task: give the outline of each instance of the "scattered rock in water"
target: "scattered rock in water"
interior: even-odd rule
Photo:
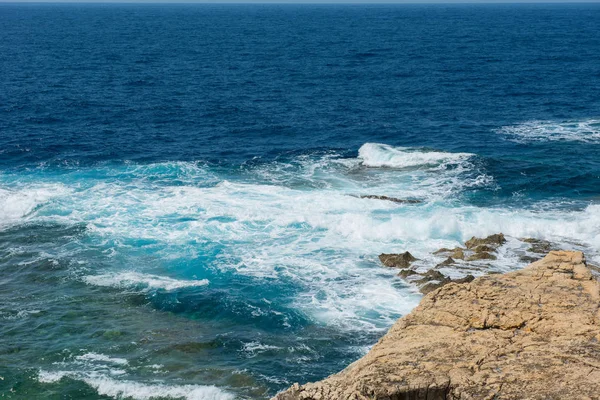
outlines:
[[[496,260],[497,258],[496,256],[487,252],[479,252],[473,254],[466,259],[466,261],[491,260]]]
[[[469,274],[469,275],[459,279],[452,280],[453,283],[457,283],[460,284],[472,282],[475,278],[474,276]]]
[[[419,291],[423,294],[427,294],[447,284],[448,283],[450,283],[450,279],[440,282],[430,282],[420,287]]]
[[[464,249],[460,248],[456,248],[452,253],[451,256],[452,258],[457,259],[464,260],[465,258],[465,256]]]
[[[418,260],[413,256],[408,251],[398,254],[382,254],[378,256],[383,265],[393,268],[408,268],[412,262]]]
[[[417,308],[397,322],[388,332],[365,356],[342,371],[316,383],[298,384],[275,396],[275,400],[398,399],[597,399],[600,392],[600,323],[598,317],[598,302],[600,298],[600,284],[590,271],[581,252],[555,251],[525,269],[500,275],[488,275],[461,285],[447,285],[426,295]]]
[[[456,262],[452,257],[448,257],[446,260],[436,265],[436,268],[441,267],[452,265],[456,263]]]
[[[465,246],[469,249],[473,249],[481,245],[487,245],[492,246],[495,248],[504,244],[506,240],[503,234],[500,233],[498,234],[491,235],[485,238],[479,238],[473,237],[466,242],[465,241]]]
[[[395,203],[404,204],[420,204],[424,202],[422,200],[414,199],[405,199],[397,198],[381,195],[360,195],[359,198],[364,199],[372,199],[390,201]]]
[[[464,249],[459,247],[453,248],[455,249],[442,248],[432,253],[432,254],[436,255],[445,254],[449,254],[449,256],[455,259],[457,259],[464,260],[465,256],[464,251],[466,250]]]
[[[520,261],[530,263],[537,261],[541,259],[541,257],[534,257],[526,255],[521,255],[519,258]]]
[[[554,250],[554,246],[551,242],[544,240],[532,238],[521,239],[523,242],[531,244],[531,246],[528,250],[530,252],[540,254],[546,254],[550,251]]]
[[[431,281],[444,281],[450,278],[448,278],[440,272],[436,270],[432,269],[423,274],[422,273],[422,278],[418,280],[415,281],[415,283],[420,285]]]
[[[441,254],[448,253],[452,252],[454,250],[447,248],[442,248],[438,250],[432,253],[432,254],[437,255]]]
[[[418,274],[416,271],[409,269],[402,269],[398,274],[398,276],[402,278],[406,278],[410,276]]]
[[[493,252],[497,249],[488,245],[479,245],[472,250],[476,253],[489,252]]]

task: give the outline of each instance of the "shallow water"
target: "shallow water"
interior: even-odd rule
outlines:
[[[423,270],[441,261],[431,253],[441,247],[455,247],[471,237],[503,232],[509,241],[485,270],[506,271],[524,266],[519,257],[529,246],[517,239],[532,236],[586,252],[589,261],[600,263],[600,52],[600,9],[599,5],[393,6],[0,5],[0,71],[0,264],[0,393],[6,398],[177,398],[200,399],[267,398],[292,383],[321,379],[362,356],[397,318],[409,312],[421,299],[416,289],[379,265],[378,253],[410,250]],[[364,198],[360,195],[381,195],[422,201],[414,205]],[[460,278],[466,271],[451,267],[443,272]]]

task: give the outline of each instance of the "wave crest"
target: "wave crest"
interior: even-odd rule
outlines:
[[[468,153],[450,153],[435,151],[428,151],[418,150],[402,147],[394,147],[389,145],[377,143],[365,143],[360,147],[358,157],[364,166],[371,167],[406,168],[425,166],[426,167],[433,167],[450,164],[459,164],[475,155]]]
[[[496,131],[505,135],[510,139],[519,142],[527,142],[538,141],[542,142],[553,141],[566,141],[590,143],[600,143],[600,120],[596,119],[591,119],[582,121],[564,121],[560,122],[550,121],[530,121],[515,125],[502,127]]]

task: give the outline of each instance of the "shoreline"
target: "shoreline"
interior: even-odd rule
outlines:
[[[465,283],[451,282],[426,294],[416,309],[398,320],[366,355],[340,372],[316,383],[296,384],[275,396],[272,400],[383,399],[531,399],[564,398],[597,399],[600,387],[600,283],[580,251],[551,251],[546,257],[520,270],[503,274],[486,275]]]

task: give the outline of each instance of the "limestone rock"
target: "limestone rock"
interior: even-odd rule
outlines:
[[[406,252],[399,254],[382,254],[378,256],[383,265],[388,267],[399,268],[405,268],[409,267],[412,262],[418,260],[411,255],[407,250]]]
[[[477,238],[473,236],[471,239],[464,243],[467,249],[473,249],[481,245],[486,245],[493,246],[494,248],[504,244],[506,240],[503,234],[500,233],[498,234],[491,235],[485,238]]]
[[[587,266],[582,252],[555,251],[522,270],[501,275],[487,275],[464,284],[450,283],[426,295],[415,310],[399,320],[368,354],[342,371],[319,382],[293,386],[274,398],[278,400],[336,400],[463,399],[600,399],[600,285]]]
[[[456,262],[452,257],[448,257],[447,259],[440,263],[436,265],[436,269],[438,267],[442,267],[452,265],[456,263]]]
[[[422,284],[426,283],[430,281],[444,281],[448,279],[447,277],[438,271],[433,269],[432,269],[423,274],[421,279],[420,279],[414,282],[417,284]]]
[[[466,261],[488,260],[495,260],[498,258],[494,255],[486,252],[476,252],[467,258]]]
[[[449,256],[455,259],[457,259],[464,260],[465,256],[465,255],[464,251],[466,250],[459,247],[457,247],[454,249],[442,248],[432,253],[435,255],[445,254],[449,254]]]
[[[402,278],[406,278],[413,275],[416,275],[417,273],[416,271],[409,269],[402,269],[398,274],[398,276]]]

